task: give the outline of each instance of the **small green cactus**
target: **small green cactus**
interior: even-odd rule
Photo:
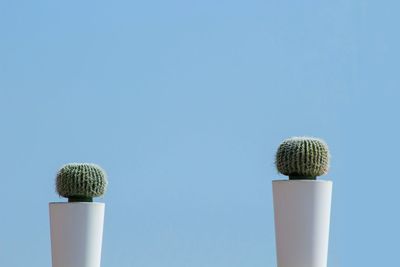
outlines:
[[[63,166],[58,172],[56,178],[56,190],[60,196],[68,198],[70,202],[92,202],[94,197],[102,196],[105,192],[107,187],[107,178],[103,169],[99,165],[88,163],[71,163]]]
[[[276,167],[279,172],[290,177],[288,179],[294,180],[307,179],[311,179],[315,180],[317,176],[323,175],[327,173],[329,168],[329,150],[327,144],[321,139],[309,137],[294,137],[284,140],[280,145],[276,154]]]

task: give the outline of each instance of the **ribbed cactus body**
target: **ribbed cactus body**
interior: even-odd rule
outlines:
[[[329,152],[327,144],[323,140],[309,137],[293,137],[283,141],[278,148],[276,155],[276,166],[278,171],[282,174],[287,175],[292,179],[296,179],[296,177],[314,178],[317,176],[323,175],[327,173],[329,168]]]
[[[105,192],[107,187],[107,178],[105,173],[103,169],[99,166],[95,164],[87,163],[71,163],[63,166],[59,171],[56,178],[56,188],[59,195],[65,197],[69,198],[82,199],[90,199],[94,197],[102,196]]]

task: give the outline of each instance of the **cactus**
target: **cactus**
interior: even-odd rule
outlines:
[[[107,187],[107,178],[103,169],[99,165],[88,163],[71,163],[63,166],[58,172],[56,178],[56,190],[60,196],[68,198],[69,202],[92,202],[94,197],[102,196],[105,192]]]
[[[315,180],[317,176],[323,175],[327,173],[329,168],[329,152],[327,144],[323,140],[310,137],[294,137],[284,140],[280,145],[276,154],[276,168],[281,174],[289,176],[289,180],[294,180],[311,179]]]

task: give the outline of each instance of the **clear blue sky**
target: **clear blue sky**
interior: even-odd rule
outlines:
[[[271,180],[284,178],[273,168],[274,154],[280,142],[288,136],[307,135],[322,137],[330,145],[332,157],[331,172],[324,179],[334,180],[329,267],[362,267],[393,266],[398,262],[400,212],[399,143],[400,85],[399,64],[400,60],[399,1],[254,1],[175,1],[30,1],[0,0],[0,160],[1,164],[0,209],[0,267],[51,267],[48,209],[48,201],[60,201],[54,190],[54,178],[59,166],[69,162],[96,162],[108,171],[110,188],[103,200],[106,204],[106,215],[102,267],[276,267],[271,188]]]

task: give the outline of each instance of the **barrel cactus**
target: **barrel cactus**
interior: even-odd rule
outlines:
[[[284,140],[280,145],[276,154],[276,161],[275,161],[277,170],[284,175],[288,175],[290,180],[299,180],[310,179],[315,180],[317,176],[323,175],[327,173],[329,168],[329,150],[327,144],[321,139],[310,137],[294,137]]]
[[[60,196],[68,198],[69,202],[92,202],[94,197],[99,197],[105,194],[107,186],[107,179],[105,171],[99,165],[88,163],[71,163],[63,166],[58,172],[56,178],[56,190]]]

